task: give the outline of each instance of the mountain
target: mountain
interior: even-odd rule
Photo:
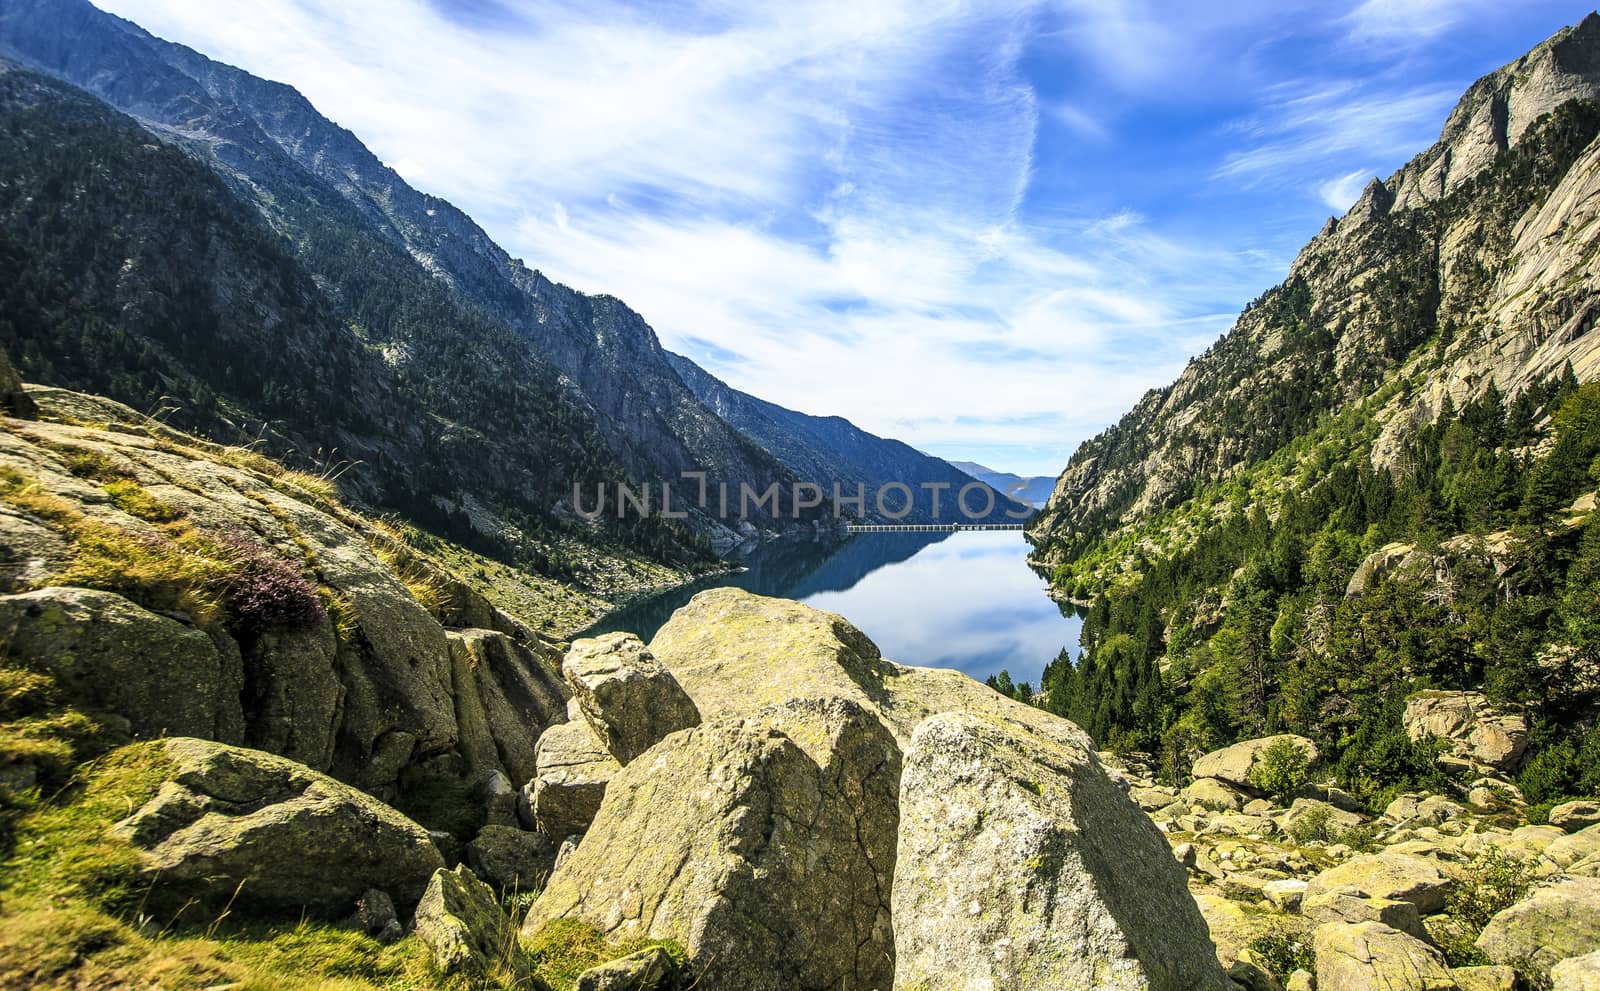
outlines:
[[[1026,507],[998,492],[969,492],[966,504],[978,511],[993,504],[989,512],[968,517],[956,506],[960,491],[977,479],[942,460],[924,454],[899,441],[874,436],[840,417],[819,417],[796,412],[733,389],[682,356],[668,353],[669,360],[689,389],[721,418],[744,433],[793,471],[798,479],[820,486],[830,503],[835,484],[843,495],[855,494],[860,484],[868,495],[864,521],[876,523],[924,523],[960,521],[1003,523],[1019,520]],[[909,486],[913,499],[910,513],[896,518],[905,502],[899,489],[884,493],[885,513],[878,508],[876,496],[882,486],[896,482]],[[940,489],[922,489],[924,484],[947,487]]]
[[[1189,365],[1173,384],[1150,392],[1116,425],[1081,446],[1061,475],[1049,503],[1031,525],[1043,559],[1058,564],[1127,521],[1174,505],[1191,494],[1196,483],[1215,481],[1280,448],[1325,416],[1370,393],[1413,358],[1430,371],[1429,388],[1397,402],[1384,416],[1395,430],[1438,407],[1446,391],[1458,399],[1481,392],[1491,379],[1511,389],[1558,370],[1571,358],[1586,376],[1600,370],[1587,309],[1597,275],[1582,253],[1592,232],[1560,226],[1570,212],[1585,206],[1553,197],[1549,216],[1525,216],[1529,206],[1549,195],[1558,176],[1540,175],[1536,186],[1505,175],[1484,189],[1483,172],[1526,139],[1537,120],[1570,100],[1600,97],[1600,15],[1593,14],[1474,84],[1450,116],[1439,141],[1385,181],[1374,179],[1344,218],[1330,220],[1294,261],[1287,280],[1250,304],[1231,331]],[[1440,332],[1451,337],[1427,355],[1416,350]],[[1571,191],[1580,195],[1584,166],[1574,170]]]
[[[1025,477],[1010,473],[997,471],[975,462],[958,461],[950,463],[965,473],[986,483],[995,488],[1037,508],[1042,508],[1053,492],[1055,480],[1052,476],[1033,476]]]
[[[465,308],[519,337],[581,392],[599,434],[635,482],[667,481],[681,485],[680,473],[699,470],[737,490],[741,483],[760,493],[776,482],[787,493],[795,479],[783,465],[712,413],[685,387],[646,321],[613,297],[585,295],[552,282],[509,255],[466,215],[444,200],[416,191],[349,133],[326,119],[292,87],[263,80],[160,39],[81,0],[21,0],[0,10],[0,54],[78,86],[134,118],[158,137],[203,160],[290,245],[293,255],[323,284],[348,297],[373,289],[360,284],[365,253],[400,254],[447,292],[452,305]],[[683,500],[681,488],[675,498],[701,532],[718,539],[734,536],[730,528]],[[756,509],[757,522],[772,530],[791,523],[786,493],[776,511]]]
[[[1057,596],[1087,603],[1080,655],[1058,657],[1043,677],[1048,707],[1079,722],[1105,746],[1156,753],[1165,777],[1182,783],[1196,755],[1268,733],[1297,733],[1317,743],[1325,770],[1369,808],[1381,808],[1401,790],[1450,789],[1465,797],[1473,777],[1487,775],[1516,787],[1535,810],[1591,790],[1588,768],[1600,750],[1600,529],[1594,512],[1600,461],[1600,15],[1591,15],[1472,85],[1449,118],[1438,142],[1384,181],[1375,178],[1349,213],[1329,221],[1293,262],[1286,280],[1250,304],[1227,335],[1074,455],[1027,533]],[[1482,756],[1464,762],[1424,741],[1412,709],[1457,697],[1514,727],[1519,744],[1486,769]]]

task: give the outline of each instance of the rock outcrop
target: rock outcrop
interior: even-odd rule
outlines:
[[[1429,691],[1416,694],[1407,699],[1403,720],[1408,734],[1413,740],[1435,737],[1445,741],[1455,755],[1499,771],[1513,770],[1519,765],[1527,744],[1528,730],[1526,719],[1521,714],[1506,712],[1492,705],[1482,693]]]
[[[1379,854],[1355,857],[1320,874],[1311,881],[1305,896],[1308,901],[1316,899],[1324,892],[1345,888],[1353,889],[1368,897],[1409,902],[1424,916],[1442,911],[1455,881],[1443,873],[1435,862],[1427,858],[1388,851]]]
[[[1050,741],[1038,731],[960,712],[928,718],[913,734],[901,783],[900,843],[893,890],[896,956],[895,988],[959,991],[973,988],[1222,989],[1228,986],[1216,962],[1203,920],[1184,889],[1184,873],[1149,822],[1099,769],[1074,732]]]
[[[110,833],[138,850],[139,871],[152,887],[202,892],[212,898],[232,898],[240,908],[348,913],[366,890],[379,888],[403,904],[414,903],[443,860],[425,830],[374,798],[304,766],[270,754],[189,738],[172,738],[153,744],[165,781],[151,798],[111,828]]]
[[[668,670],[656,660],[639,638],[627,633],[614,633],[574,642],[562,663],[562,670],[584,717],[618,763],[626,764],[671,733],[700,724],[699,710]]]

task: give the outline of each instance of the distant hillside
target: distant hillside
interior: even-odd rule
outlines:
[[[678,481],[682,471],[702,470],[735,486],[748,482],[757,492],[778,481],[786,492],[793,477],[776,460],[706,409],[684,386],[643,318],[609,296],[588,296],[552,282],[503,251],[470,218],[446,201],[418,192],[377,159],[353,134],[327,120],[294,88],[261,79],[160,39],[81,0],[19,0],[0,9],[0,54],[81,87],[207,163],[286,240],[295,258],[347,305],[383,309],[388,278],[404,263],[434,282],[445,306],[467,311],[501,337],[501,350],[521,345],[539,356],[463,355],[456,363],[482,363],[470,375],[511,376],[518,361],[546,361],[580,390],[594,428],[633,479]],[[691,524],[713,538],[733,535],[717,521],[697,512]],[[786,496],[777,514],[756,520],[768,529],[782,528],[789,516]],[[364,270],[368,256],[383,259],[376,274]]]
[[[956,461],[950,463],[960,470],[990,485],[995,488],[1037,508],[1042,508],[1054,490],[1055,479],[1050,476],[1033,476],[1025,477],[1010,473],[997,471],[975,462],[965,461]]]
[[[960,490],[976,479],[942,460],[924,454],[899,441],[877,437],[838,417],[820,417],[799,413],[733,389],[680,355],[667,355],[686,385],[714,412],[750,437],[794,472],[798,478],[821,486],[830,497],[834,483],[845,493],[854,493],[860,483],[868,493],[867,522],[1014,522],[1027,507],[1006,497],[1002,492],[994,492],[994,507],[987,515],[971,520],[959,515],[956,503]],[[878,511],[874,496],[880,486],[897,481],[910,487],[915,499],[912,513],[897,520]],[[902,496],[896,491],[885,495],[885,504],[891,513],[899,513]],[[950,486],[938,491],[939,513],[935,516],[935,492],[921,489],[924,482]],[[978,510],[988,501],[973,491],[966,504]]]

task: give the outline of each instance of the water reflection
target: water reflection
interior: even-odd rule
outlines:
[[[697,592],[710,587],[737,586],[759,594],[789,598],[844,615],[868,634],[889,658],[906,663],[956,668],[980,680],[1005,668],[1015,681],[1030,681],[1037,689],[1042,669],[1064,646],[1076,651],[1081,620],[1074,610],[1057,605],[1044,594],[1044,581],[1025,564],[1027,545],[1016,531],[963,531],[955,532],[857,534],[840,543],[799,540],[772,541],[752,546],[736,559],[747,569],[741,573],[708,579],[634,604],[602,620],[590,633],[626,630],[647,639]]]

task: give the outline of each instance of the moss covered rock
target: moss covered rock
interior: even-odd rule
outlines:
[[[522,969],[516,941],[510,934],[511,925],[500,908],[491,889],[472,875],[466,867],[459,866],[453,870],[439,869],[433,874],[417,907],[413,923],[415,935],[428,947],[435,966],[442,974],[484,977],[504,966],[514,971]]]
[[[900,788],[901,820],[893,893],[898,989],[1089,987],[1108,989],[1228,989],[1200,912],[1186,890],[1186,876],[1156,828],[1103,772],[1092,752],[1070,731],[1049,740],[1032,729],[953,712],[926,720],[913,735]]]
[[[797,700],[763,710],[750,718],[713,721],[672,735],[618,773],[589,832],[530,910],[524,932],[532,936],[553,920],[574,919],[594,925],[612,939],[650,938],[678,941],[699,973],[697,987],[715,991],[819,991],[841,987],[888,988],[894,973],[894,948],[888,896],[895,860],[899,758],[893,739],[873,714],[849,699]]]
[[[669,734],[701,723],[698,709],[673,676],[637,637],[626,633],[615,633],[576,641],[566,655],[561,668],[585,718],[611,754],[621,765],[629,762]]]
[[[442,859],[426,831],[377,799],[302,765],[266,753],[190,738],[172,738],[155,744],[167,763],[166,780],[146,803],[112,826],[110,833],[138,850],[138,870],[153,889],[171,888],[250,909],[347,913],[367,889],[384,890],[404,905],[415,901]]]
[[[1342,991],[1456,991],[1457,985],[1439,950],[1412,936],[1376,922],[1352,923],[1333,922],[1319,926],[1315,933],[1314,945],[1317,964],[1317,987]]]

